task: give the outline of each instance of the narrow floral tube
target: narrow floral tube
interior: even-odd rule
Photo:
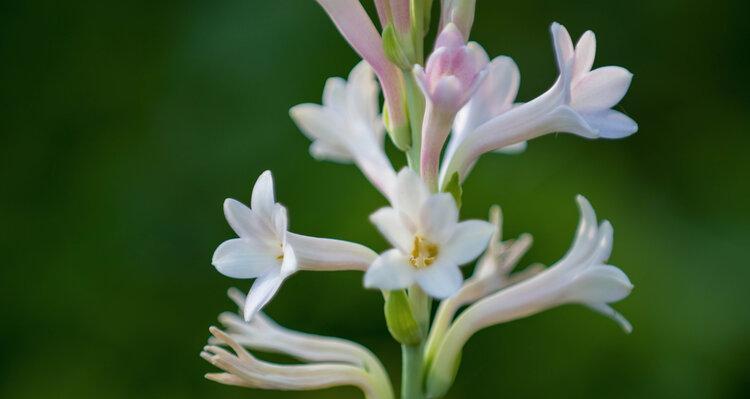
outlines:
[[[388,108],[391,125],[390,129],[406,126],[408,122],[405,111],[403,83],[400,70],[388,60],[383,49],[382,39],[359,0],[316,0],[324,9],[346,40],[359,55],[371,65],[379,79]]]
[[[200,356],[228,374],[206,374],[207,378],[220,382],[228,381],[251,387],[282,390],[311,390],[350,385],[357,387],[362,390],[367,398],[376,399],[389,399],[393,397],[383,393],[373,385],[371,378],[365,370],[354,366],[332,363],[322,363],[298,365],[280,365],[259,360],[253,356],[231,337],[215,327],[211,327],[210,332],[219,341],[229,346],[236,354],[214,345],[206,346]]]

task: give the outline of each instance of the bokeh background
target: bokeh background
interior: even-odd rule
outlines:
[[[385,202],[354,167],[315,161],[307,155],[308,143],[286,115],[290,105],[318,101],[327,76],[344,76],[358,60],[313,1],[103,1],[97,2],[7,1],[0,6],[0,124],[0,226],[3,261],[0,274],[0,398],[359,398],[354,388],[298,393],[252,391],[211,383],[201,376],[213,368],[197,356],[218,313],[234,308],[223,293],[232,285],[247,289],[248,282],[228,280],[213,269],[209,260],[216,245],[232,236],[220,209],[225,196],[248,201],[252,182],[266,168],[274,172],[279,200],[288,206],[295,232],[354,240],[382,251],[386,246],[366,217]],[[547,27],[553,20],[565,24],[576,38],[587,28],[598,33],[597,65],[623,65],[636,74],[631,90],[619,107],[640,123],[639,133],[623,141],[590,141],[567,135],[552,135],[533,141],[524,155],[485,155],[464,188],[465,217],[484,217],[490,204],[501,204],[506,215],[506,237],[532,232],[536,243],[522,263],[556,261],[567,249],[577,222],[574,194],[583,193],[616,228],[613,262],[628,273],[636,287],[630,298],[616,305],[636,326],[628,337],[612,322],[581,307],[568,306],[481,332],[466,347],[461,370],[448,398],[744,398],[750,396],[750,295],[748,173],[750,82],[748,3],[744,1],[496,1],[480,0],[473,35],[493,55],[511,55],[523,73],[519,100],[528,100],[551,85],[556,73]],[[380,355],[398,381],[399,349],[384,329],[381,294],[361,289],[361,273],[300,273],[290,280],[266,311],[284,325],[305,331],[347,337],[364,343]]]

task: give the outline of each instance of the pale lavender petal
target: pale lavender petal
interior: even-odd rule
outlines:
[[[566,63],[574,57],[574,49],[572,40],[566,28],[557,22],[553,22],[550,28],[552,35],[555,54],[559,70],[562,71],[565,67]]]
[[[575,51],[575,64],[573,74],[575,76],[580,76],[590,71],[594,62],[596,50],[596,39],[594,33],[589,30],[584,33],[576,44]]]
[[[616,139],[623,138],[634,134],[638,129],[638,125],[634,120],[622,113],[614,110],[606,110],[589,114],[581,114],[587,122],[597,133],[601,138]]]
[[[572,302],[585,303],[610,303],[618,301],[628,296],[632,290],[633,286],[624,272],[616,267],[607,265],[598,265],[587,268],[577,275],[566,290],[566,298]]]
[[[625,68],[614,66],[609,66],[596,69],[585,75],[573,88],[573,92],[571,106],[581,112],[594,111],[599,110],[608,109],[616,105],[626,94],[632,80],[632,74]]]

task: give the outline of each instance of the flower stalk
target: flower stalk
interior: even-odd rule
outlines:
[[[303,235],[290,230],[287,208],[276,200],[271,171],[262,173],[253,187],[249,206],[231,198],[225,201],[223,213],[237,236],[218,245],[211,262],[220,273],[230,278],[254,280],[247,295],[233,288],[228,295],[239,307],[238,313],[223,312],[218,318],[224,329],[210,327],[211,338],[200,356],[222,371],[205,377],[220,383],[257,389],[306,390],[355,385],[368,399],[392,399],[396,396],[386,368],[370,350],[349,340],[299,332],[282,327],[264,313],[264,307],[283,291],[284,280],[301,271],[362,271],[364,287],[382,291],[386,326],[402,350],[401,399],[441,398],[447,393],[457,375],[463,345],[479,330],[532,315],[565,304],[581,304],[614,320],[628,333],[633,326],[610,305],[627,297],[634,286],[622,270],[608,263],[613,243],[613,228],[607,221],[599,222],[589,201],[581,196],[576,197],[581,217],[570,251],[549,268],[536,264],[514,271],[533,242],[529,234],[503,240],[500,207],[492,206],[488,221],[460,219],[463,184],[483,153],[520,154],[531,139],[554,132],[566,132],[590,139],[616,139],[632,135],[639,126],[627,116],[612,109],[626,94],[633,75],[622,67],[593,68],[596,43],[593,32],[585,32],[575,45],[564,26],[554,23],[550,27],[559,76],[548,91],[525,103],[516,103],[521,74],[510,56],[490,57],[479,44],[468,40],[475,19],[475,0],[441,0],[437,37],[431,52],[424,56],[433,0],[374,0],[381,31],[377,30],[359,0],[316,0],[361,59],[346,79],[334,77],[325,82],[321,103],[298,104],[290,109],[291,118],[310,141],[309,154],[317,160],[355,165],[388,202],[368,218],[390,247],[378,252],[351,241]],[[406,158],[408,166],[397,172],[384,148],[385,131]],[[297,363],[281,364],[259,360],[253,352],[281,353]],[[465,280],[461,267],[476,262],[472,275]],[[439,302],[433,319],[433,301]]]

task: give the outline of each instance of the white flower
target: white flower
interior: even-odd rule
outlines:
[[[272,177],[270,171],[266,171],[258,178],[253,189],[250,208],[233,199],[227,199],[224,204],[224,209],[227,220],[239,238],[227,240],[216,249],[212,262],[219,272],[229,277],[243,279],[252,278],[256,279],[247,297],[244,316],[248,320],[271,299],[285,279],[297,270],[297,259],[292,246],[287,241],[287,217],[286,208],[275,202]]]
[[[508,147],[552,132],[566,132],[589,138],[602,138],[615,139],[629,136],[637,131],[637,124],[627,116],[610,108],[616,105],[627,92],[633,75],[624,68],[611,66],[590,70],[593,64],[596,44],[594,34],[589,31],[583,35],[575,48],[568,33],[562,25],[553,23],[551,29],[560,76],[551,89],[529,102],[515,106],[459,136],[445,159],[441,176],[444,182],[456,172],[464,179],[478,158],[484,153]],[[498,100],[502,104],[508,103]]]
[[[221,243],[214,253],[212,263],[221,273],[229,277],[241,279],[256,278],[247,297],[244,307],[244,316],[247,321],[271,300],[285,279],[299,269],[314,270],[364,270],[378,256],[373,251],[361,245],[344,241],[298,235],[287,231],[288,222],[286,208],[275,202],[273,182],[270,171],[265,171],[257,180],[253,189],[250,208],[233,199],[227,199],[224,203],[224,212],[228,222],[239,238],[231,239]]]
[[[309,153],[316,159],[346,163],[354,162],[377,188],[386,195],[386,188],[391,186],[395,178],[395,172],[384,152],[383,146],[384,130],[381,117],[378,112],[378,87],[371,68],[365,61],[361,61],[350,73],[348,81],[338,77],[327,79],[323,94],[322,105],[308,103],[295,106],[290,109],[290,115],[303,133],[312,140]]]
[[[462,313],[450,328],[438,347],[428,379],[428,391],[437,396],[452,382],[457,366],[456,359],[466,341],[478,330],[493,325],[529,316],[559,305],[574,303],[585,305],[616,320],[627,333],[633,328],[623,317],[608,305],[628,296],[633,287],[628,278],[620,269],[606,264],[611,252],[613,231],[609,222],[605,221],[598,225],[594,210],[584,197],[578,195],[577,200],[582,215],[574,243],[566,255],[554,265],[535,276],[499,291],[473,304]]]
[[[394,248],[383,253],[375,260],[365,274],[365,286],[388,290],[402,289],[416,283],[429,295],[436,298],[446,298],[454,293],[460,288],[463,278],[459,266],[471,261],[481,254],[493,232],[493,226],[488,222],[476,220],[458,222],[458,211],[452,196],[446,193],[431,194],[420,178],[412,171],[405,168],[398,175],[394,195],[393,207],[382,208],[371,215],[370,219]]]

